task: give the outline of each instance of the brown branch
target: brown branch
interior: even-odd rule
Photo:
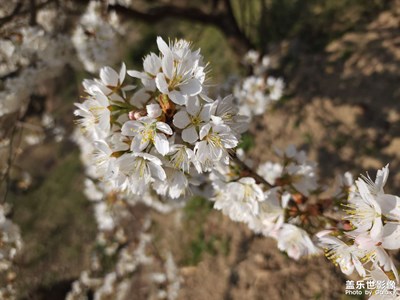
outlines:
[[[248,176],[249,176],[255,179],[257,183],[260,183],[271,188],[275,186],[269,183],[261,176],[255,171],[251,168],[244,162],[238,158],[235,151],[232,151],[228,154],[230,154],[230,158],[232,159],[234,163],[238,165],[241,170],[249,174]]]
[[[17,132],[17,127],[18,127],[17,123],[18,119],[17,119],[13,126],[11,133],[11,136],[9,141],[9,145],[7,161],[7,166],[3,176],[0,182],[0,185],[5,185],[5,191],[2,199],[0,203],[2,204],[6,203],[7,197],[10,190],[11,184],[11,180],[10,173],[14,159],[16,158],[16,154],[13,155],[14,145],[15,136]],[[20,137],[21,139],[21,134]]]
[[[19,1],[14,8],[10,15],[0,18],[0,27],[9,22],[13,20],[14,17],[18,15],[22,7],[23,6],[21,1]]]
[[[250,49],[254,48],[251,42],[241,30],[236,20],[229,0],[223,0],[224,8],[221,12],[217,10],[209,13],[207,13],[200,9],[195,7],[181,7],[170,5],[165,5],[151,8],[145,11],[140,11],[132,7],[127,7],[120,5],[108,5],[108,11],[114,11],[118,14],[124,17],[149,23],[157,23],[163,20],[171,18],[178,18],[189,21],[194,21],[202,24],[215,26],[225,35],[234,52],[240,57],[244,55]]]
[[[246,54],[250,50],[255,48],[251,41],[241,29],[234,15],[234,12],[230,0],[224,0],[225,14],[224,18],[220,20],[220,24],[219,28],[223,31],[229,42],[233,48],[240,57]]]
[[[30,0],[30,18],[29,25],[33,26],[37,24],[36,20],[37,10],[35,0]]]
[[[57,0],[48,0],[48,1],[37,4],[35,0],[30,0],[30,3],[29,8],[26,8],[22,9],[23,5],[21,1],[19,2],[18,3],[11,14],[2,18],[0,18],[0,28],[6,24],[12,21],[15,17],[22,16],[30,15],[30,25],[35,25],[36,23],[36,19],[37,11],[48,6],[48,5],[53,3],[57,3]]]
[[[191,20],[202,23],[207,24],[216,24],[221,16],[222,17],[219,13],[212,14],[208,14],[197,8],[191,7],[180,7],[169,5],[167,5],[151,8],[143,12],[131,7],[129,8],[118,4],[116,5],[109,5],[108,8],[109,11],[114,11],[119,14],[125,17],[134,19],[142,21],[149,23],[156,23],[168,18],[179,18],[187,20]]]

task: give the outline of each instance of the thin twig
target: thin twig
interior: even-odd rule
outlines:
[[[1,186],[5,181],[5,192],[1,203],[4,204],[6,201],[10,187],[11,182],[10,175],[11,168],[13,160],[13,151],[14,139],[16,134],[17,126],[17,122],[15,122],[15,123],[12,130],[10,139],[8,155],[7,162],[7,167],[3,177],[0,183]]]
[[[30,0],[30,18],[29,25],[33,26],[36,25],[37,21],[36,23],[36,17],[37,13],[35,0]]]
[[[22,1],[18,2],[12,13],[10,15],[0,18],[0,28],[6,24],[12,21],[15,17],[20,16],[24,16],[30,14],[31,20],[29,21],[33,21],[33,13],[35,18],[35,23],[33,24],[36,24],[36,14],[38,10],[43,8],[50,4],[55,3],[57,3],[57,0],[49,0],[47,1],[36,5],[35,1],[32,1],[30,7],[26,9],[22,9],[23,6]],[[32,3],[33,2],[34,6],[32,8]]]
[[[253,178],[258,182],[256,183],[261,183],[271,188],[275,186],[269,183],[261,176],[255,171],[251,168],[244,162],[237,157],[236,152],[232,151],[230,154],[231,159],[233,160],[235,164],[236,164],[244,171],[250,174],[248,175]]]
[[[0,18],[0,27],[9,22],[13,20],[14,17],[18,15],[22,7],[23,6],[21,1],[19,1],[14,8],[10,15]]]

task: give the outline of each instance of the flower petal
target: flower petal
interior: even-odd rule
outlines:
[[[141,135],[138,135],[137,137],[136,135],[132,141],[131,147],[131,151],[137,152],[141,152],[142,151],[148,146],[149,142],[149,140],[145,139],[143,139]]]
[[[153,53],[150,53],[152,54],[146,56],[143,63],[143,68],[145,72],[154,76],[158,73],[160,72],[161,64],[161,60],[158,56]]]
[[[121,129],[121,131],[122,135],[129,136],[135,136],[142,127],[143,129],[143,125],[139,122],[135,121],[128,121],[124,123]]]
[[[383,236],[382,247],[386,249],[392,250],[399,249],[400,247],[400,224],[391,223],[387,223],[383,228]]]
[[[166,174],[164,170],[160,165],[152,163],[149,163],[148,165],[152,176],[155,177],[156,177],[161,180],[165,180],[166,178]]]
[[[189,127],[183,130],[182,133],[182,138],[184,141],[192,144],[198,140],[198,134],[194,126],[189,126]]]
[[[185,84],[180,86],[180,89],[182,93],[187,95],[194,96],[198,94],[202,91],[202,85],[198,79],[196,78],[192,78],[189,82]]]
[[[352,261],[357,272],[361,277],[365,277],[366,276],[366,272],[365,269],[362,264],[358,259],[354,258],[353,257]],[[347,273],[343,272],[344,273],[347,275],[349,275],[353,272],[350,273]],[[350,267],[349,269],[351,270],[352,268]]]
[[[125,63],[122,63],[122,64],[119,74],[119,84],[122,84],[125,78],[126,74],[126,67]]]
[[[211,104],[207,104],[205,105],[204,105],[200,113],[200,119],[204,122],[208,122],[210,120],[211,114],[211,110],[212,106]]]
[[[400,197],[393,195],[388,194],[384,194],[382,195],[378,195],[377,200],[377,201],[381,208],[382,212],[382,214],[386,216],[387,218],[392,219],[400,220]]]
[[[96,140],[98,141],[94,141],[94,143],[95,147],[101,151],[105,154],[110,156],[112,153],[112,152],[109,146],[105,141],[101,140]]]
[[[209,124],[207,124],[203,126],[200,130],[200,135],[199,133],[200,139],[203,139],[209,132],[211,128],[211,125]]]
[[[118,79],[119,77],[117,72],[111,68],[107,66],[100,69],[100,77],[103,83],[107,86],[112,86],[114,87],[118,85]]]
[[[146,79],[148,78],[145,74],[145,73],[134,70],[128,70],[127,73],[130,76],[136,78],[142,79]]]
[[[168,52],[162,59],[162,68],[163,72],[168,79],[172,79],[174,72],[174,61],[173,56],[171,52]]]
[[[375,199],[375,197],[373,197],[364,180],[358,179],[356,182],[357,187],[360,194],[362,198],[369,206],[373,207],[378,214],[382,213],[381,212],[381,209],[379,205]]]
[[[182,129],[189,125],[191,121],[187,112],[183,110],[182,110],[175,114],[173,121],[174,126],[175,126],[178,128]]]
[[[150,96],[149,91],[148,91],[144,88],[142,88],[133,94],[134,95],[130,98],[129,103],[139,108],[143,107],[144,103],[146,103],[150,98]]]
[[[156,149],[160,154],[165,155],[169,152],[169,143],[165,135],[163,134],[157,133],[155,137],[155,145]]]
[[[149,117],[153,118],[157,118],[161,115],[162,111],[162,110],[159,104],[148,104],[150,105],[146,105],[146,110]]]
[[[168,83],[167,85],[166,79],[163,73],[158,73],[155,80],[157,88],[164,94],[168,94],[169,92],[168,87]]]
[[[197,97],[190,97],[187,102],[186,105],[186,109],[189,114],[193,116],[197,116],[199,114],[201,107],[200,103]]]
[[[169,135],[172,135],[173,133],[173,132],[170,126],[167,124],[163,122],[157,122],[156,124],[156,128],[161,131]]]
[[[378,190],[383,193],[383,188],[387,180],[389,173],[389,165],[388,163],[385,167],[380,170],[377,171],[376,179],[375,180],[375,184]]]
[[[171,91],[168,95],[172,102],[173,102],[179,105],[184,105],[186,102],[186,97],[183,96],[182,93],[181,93],[177,91]]]
[[[381,219],[381,216],[376,216],[378,217],[375,217],[372,228],[371,227],[370,234],[372,239],[378,242],[380,242],[382,238],[382,234],[383,226]]]
[[[162,38],[163,37],[158,36],[156,42],[157,40],[157,44],[160,51],[163,55],[166,55],[171,52],[170,48],[169,47],[166,43]]]
[[[110,105],[108,98],[102,93],[98,92],[95,93],[95,98],[102,106],[107,107]]]

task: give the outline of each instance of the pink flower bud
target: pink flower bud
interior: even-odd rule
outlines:
[[[144,110],[138,110],[134,111],[130,111],[128,114],[129,119],[132,120],[136,120],[142,117],[147,115],[147,112]]]

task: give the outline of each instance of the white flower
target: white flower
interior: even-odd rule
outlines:
[[[223,99],[219,98],[213,103],[212,110],[212,115],[220,117],[223,121],[224,124],[228,125],[235,134],[239,138],[240,134],[244,132],[248,129],[248,117],[244,116],[238,115],[239,110],[237,105],[233,103],[234,99],[230,94],[229,96],[223,98]]]
[[[236,85],[234,89],[234,94],[238,101],[238,105],[240,109],[240,113],[247,116],[260,115],[264,113],[268,105],[268,99],[265,93],[265,79],[262,77],[254,76],[250,76],[244,80],[242,85]]]
[[[166,180],[166,174],[162,166],[161,160],[154,156],[150,154],[146,153],[128,153],[121,156],[118,160],[119,165],[122,172],[126,177],[124,183],[124,187],[129,189],[133,194],[139,195],[144,193],[148,187],[148,184],[157,180]]]
[[[104,196],[103,192],[100,190],[98,188],[94,182],[93,181],[93,180],[86,178],[84,182],[85,187],[84,190],[85,197],[92,201],[100,201]]]
[[[202,65],[202,58],[199,54],[199,51],[193,52],[190,49],[190,45],[188,42],[181,40],[168,46],[161,37],[157,37],[157,44],[159,49],[162,54],[162,61],[161,66],[162,72],[159,72],[156,76],[155,82],[157,87],[160,92],[167,95],[172,102],[181,105],[185,104],[188,97],[198,95],[202,92],[204,79],[205,79],[204,67]]]
[[[152,184],[157,193],[164,196],[168,195],[170,198],[175,199],[185,195],[188,188],[189,183],[187,178],[184,173],[178,170],[171,168],[165,168],[166,176],[166,180],[161,181],[157,181]]]
[[[102,11],[101,3],[94,1],[90,1],[86,11],[81,17],[72,35],[71,40],[76,50],[79,59],[85,69],[91,72],[97,72],[100,67],[108,63],[115,61],[120,53],[119,32],[123,26],[119,24],[111,24],[110,19],[105,20]],[[109,14],[108,16],[113,16]]]
[[[183,109],[176,113],[173,120],[173,124],[178,128],[183,129],[182,134],[182,138],[184,141],[192,144],[198,140],[199,136],[198,132],[210,119],[210,114],[211,104],[201,105],[199,99],[193,97],[188,100],[186,106],[186,110]]]
[[[102,82],[106,87],[111,88],[115,88],[121,86],[125,78],[126,72],[126,67],[124,63],[123,63],[120,70],[119,74],[113,69],[112,68],[107,66],[100,69],[100,78]]]
[[[285,216],[285,209],[291,197],[290,193],[284,192],[281,196],[279,193],[279,188],[273,188],[264,193],[264,200],[259,203],[259,212],[252,221],[248,224],[251,229],[266,236],[274,235],[277,230],[283,225]]]
[[[162,110],[159,104],[150,104],[146,106],[147,116],[153,118],[157,118],[162,115]]]
[[[355,245],[360,249],[367,251],[363,259],[363,262],[366,263],[369,261],[371,261],[380,266],[386,271],[392,271],[395,276],[397,281],[399,280],[398,272],[391,258],[384,249],[381,245],[381,243],[377,243],[368,233],[364,233],[359,235],[355,238]]]
[[[400,287],[395,284],[392,286],[388,285],[391,281],[384,271],[377,265],[373,265],[373,268],[369,272],[368,276],[363,279],[365,281],[384,282],[385,284],[379,287],[371,297],[367,298],[370,300],[400,300]]]
[[[156,150],[162,155],[166,155],[169,151],[169,143],[167,138],[165,134],[172,135],[172,130],[169,125],[163,122],[157,121],[156,119],[149,117],[143,117],[135,121],[128,121],[122,126],[121,131],[123,135],[130,136],[134,137],[131,144],[131,150],[135,152],[139,152],[144,150],[151,143],[155,146]]]
[[[396,196],[384,193],[383,188],[387,180],[389,172],[388,165],[377,172],[375,183],[370,178],[364,176],[356,181],[357,191],[351,194],[348,206],[346,219],[350,220],[356,229],[348,233],[356,237],[364,233],[368,233],[373,241],[381,243],[383,248],[388,249],[396,249],[400,248],[400,225],[398,222],[400,219],[400,198]],[[387,220],[384,226],[382,219],[383,215]]]
[[[212,117],[213,121],[203,126],[200,131],[200,141],[196,143],[194,150],[198,160],[202,165],[203,170],[207,171],[211,169],[215,163],[215,162],[222,161],[227,164],[229,159],[226,149],[230,149],[236,147],[238,143],[237,139],[228,126],[223,124],[221,119],[217,117]]]
[[[126,73],[126,67],[123,62],[118,74],[113,68],[107,66],[100,69],[100,79],[90,80],[84,80],[83,83],[86,92],[91,95],[94,95],[98,93],[101,93],[109,97],[111,101],[118,101],[123,102],[123,98],[117,92],[121,89],[123,97],[125,92],[125,91],[135,88],[131,85],[124,86],[123,83],[125,79]]]
[[[290,145],[286,148],[284,153],[278,152],[278,154],[285,159],[285,167],[282,173],[282,177],[287,177],[287,181],[299,192],[304,195],[308,197],[311,192],[315,191],[318,187],[316,169],[316,163],[308,160],[304,151],[297,151],[293,145]]]
[[[218,210],[223,210],[221,211],[235,221],[242,221],[247,222],[251,218],[252,218],[259,213],[259,203],[264,200],[264,195],[260,186],[256,184],[255,180],[249,177],[245,177],[235,182],[228,183],[223,189],[219,191],[214,199],[215,203],[214,208]]]
[[[290,257],[296,260],[303,256],[313,255],[319,253],[319,249],[314,245],[306,231],[294,225],[284,223],[277,233],[278,248],[282,251],[285,251],[288,255]]]
[[[143,63],[143,67],[144,71],[142,72],[137,71],[133,70],[130,70],[127,72],[130,76],[141,79],[141,81],[144,86],[146,90],[154,91],[156,89],[155,78],[157,74],[161,71],[161,61],[160,57],[153,53],[151,53],[145,57]]]
[[[101,140],[93,142],[96,149],[93,154],[93,161],[95,164],[99,177],[103,180],[109,180],[115,177],[118,171],[118,166],[116,158],[112,156],[113,152],[105,141]]]
[[[92,136],[99,138],[107,136],[109,133],[111,125],[110,124],[110,112],[108,108],[110,104],[107,97],[103,94],[99,92],[96,92],[93,97],[91,97],[82,103],[74,103],[79,108],[73,113],[77,116],[82,117],[76,121],[82,128]]]
[[[201,169],[201,168],[196,160],[195,154],[194,154],[193,150],[192,150],[184,145],[178,144],[174,144],[170,149],[170,162],[173,167],[177,169],[179,169],[186,173],[189,173],[191,164],[193,164],[200,173]]]
[[[144,86],[146,91],[153,91],[157,88],[162,93],[168,96],[170,100],[177,104],[183,105],[189,96],[199,95],[203,89],[202,83],[204,82],[205,76],[204,68],[202,64],[202,58],[198,51],[191,51],[189,43],[183,40],[176,41],[168,46],[161,37],[157,37],[157,44],[161,53],[161,57],[153,53],[145,57],[143,66],[144,72],[133,71],[128,71],[129,76],[140,78]]]
[[[276,180],[282,176],[283,168],[282,164],[277,163],[268,162],[261,164],[258,168],[257,173],[263,177],[269,184],[274,185],[276,184]]]
[[[346,172],[345,174],[336,177],[336,189],[334,193],[334,196],[338,198],[343,197],[347,197],[347,196],[351,191],[351,187],[353,186],[354,182],[352,174],[350,172]],[[352,197],[351,194],[350,197]]]
[[[276,78],[269,76],[267,80],[267,87],[269,90],[269,98],[274,101],[276,101],[282,98],[284,87],[285,86],[284,82],[282,78]]]
[[[365,255],[367,251],[360,249],[354,245],[348,245],[336,237],[330,235],[331,231],[326,230],[317,234],[321,245],[325,250],[325,256],[329,259],[334,263],[340,266],[341,270],[344,274],[349,275],[353,273],[355,268],[360,276],[365,276],[366,273],[362,263],[361,264],[361,260]]]
[[[97,202],[94,206],[96,222],[97,222],[99,230],[104,231],[109,231],[114,229],[115,225],[115,223],[112,215],[109,209],[109,208],[105,202]]]
[[[379,205],[375,199],[371,193],[370,195],[367,185],[364,181],[359,179],[356,182],[358,193],[347,202],[349,202],[348,207],[351,208],[345,211],[349,214],[345,217],[357,228],[351,233],[355,235],[363,233],[369,231],[373,239],[379,240],[381,239],[383,226],[382,220],[381,209]]]
[[[314,166],[310,164],[305,164],[297,165],[293,163],[286,167],[287,172],[290,176],[290,181],[297,191],[301,193],[306,196],[309,196],[310,192],[315,191],[318,186],[317,179]]]
[[[257,64],[260,56],[259,52],[255,50],[249,50],[244,57],[244,62],[250,65],[253,65]]]

